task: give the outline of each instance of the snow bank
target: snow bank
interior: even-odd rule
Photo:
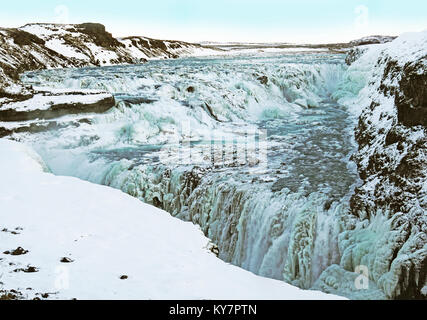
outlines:
[[[278,299],[339,299],[339,297],[313,291],[304,291],[282,282],[259,277],[223,262],[208,250],[209,241],[196,226],[171,217],[168,213],[145,204],[117,190],[68,177],[58,177],[43,171],[47,170],[38,155],[22,144],[3,139],[0,142],[0,165],[3,169],[0,185],[0,251],[13,250],[20,246],[29,252],[22,255],[2,254],[0,258],[2,290],[17,289],[28,299],[46,293],[53,299]],[[60,263],[63,258],[71,259],[72,263]],[[129,277],[121,281],[123,275]]]

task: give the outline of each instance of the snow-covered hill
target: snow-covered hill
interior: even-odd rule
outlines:
[[[177,41],[164,41],[141,37],[132,37],[117,39],[107,32],[102,24],[86,23],[77,25],[39,24],[29,24],[17,29],[0,28],[0,121],[15,122],[11,123],[1,123],[0,128],[0,137],[17,131],[34,130],[42,130],[58,125],[54,122],[46,123],[35,122],[25,123],[15,121],[42,119],[51,119],[62,115],[79,113],[98,112],[106,111],[116,103],[111,95],[104,92],[91,92],[85,91],[73,92],[74,100],[67,90],[53,92],[40,92],[30,87],[23,86],[19,79],[21,72],[44,69],[143,63],[149,59],[163,59],[199,55],[209,55],[219,52],[215,49],[205,48],[200,45]]]
[[[116,39],[109,33],[105,29],[104,25],[93,23],[87,23],[75,25],[35,24],[29,24],[19,29],[35,35],[45,41],[45,46],[50,49],[70,59],[84,64],[97,65],[111,65],[127,63],[140,63],[153,58],[175,58],[187,55],[208,54],[215,50],[210,49],[205,49],[197,44],[192,44],[180,41],[169,41],[152,39],[144,37],[129,37]]]
[[[381,44],[390,42],[397,38],[398,37],[392,36],[373,35],[354,40],[349,42],[351,43],[348,43],[352,46],[356,46],[374,44]]]
[[[107,32],[102,24],[93,23],[67,25],[53,24],[28,24],[20,28],[14,29],[0,28],[0,98],[6,96],[28,94],[28,90],[23,89],[17,78],[20,72],[50,68],[75,67],[141,63],[149,59],[175,58],[192,55],[208,55],[218,52],[211,48],[205,48],[197,44],[192,44],[180,41],[168,41],[158,40],[142,37],[132,37],[117,39]]]
[[[10,294],[19,298],[78,299],[342,299],[336,296],[314,291],[304,291],[280,281],[260,277],[219,260],[210,250],[210,242],[193,223],[186,223],[172,217],[167,213],[114,189],[85,182],[75,178],[55,176],[47,172],[42,160],[30,148],[16,142],[0,139],[0,153],[8,157],[0,156],[0,167],[4,169],[0,183],[1,208],[0,213],[0,294]]]

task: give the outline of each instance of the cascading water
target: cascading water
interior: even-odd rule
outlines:
[[[24,74],[23,79],[26,83],[41,87],[102,89],[115,94],[117,106],[107,113],[100,115],[82,115],[80,125],[26,136],[54,173],[73,176],[120,189],[144,201],[162,208],[177,217],[195,222],[218,247],[220,258],[261,275],[283,280],[303,288],[310,288],[328,266],[339,262],[338,236],[342,229],[342,218],[346,215],[349,196],[357,179],[356,170],[348,159],[354,147],[352,139],[354,119],[336,100],[338,87],[346,72],[343,55],[311,54],[273,55],[218,58],[183,59],[175,61],[152,61],[144,65],[48,71]],[[232,156],[243,146],[246,160],[241,163]],[[208,150],[206,158],[189,158],[189,154],[203,150]],[[164,162],[165,153],[173,151],[171,161]],[[253,149],[247,147],[248,133],[261,132],[249,137]],[[263,143],[266,147],[264,156],[261,151]],[[263,160],[267,160],[265,167],[259,166]],[[230,149],[232,155],[224,162]],[[219,154],[220,162],[213,159]]]

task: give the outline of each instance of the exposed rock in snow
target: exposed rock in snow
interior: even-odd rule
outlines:
[[[419,33],[405,34],[390,43],[369,47],[361,57],[350,66],[350,72],[358,73],[362,70],[369,70],[370,75],[355,104],[356,108],[361,110],[355,136],[360,148],[353,157],[357,164],[362,184],[356,188],[351,200],[352,213],[356,219],[349,217],[347,224],[349,229],[341,235],[340,248],[342,257],[340,265],[346,270],[353,271],[358,264],[368,266],[369,277],[388,298],[425,298],[424,290],[427,279],[427,138],[426,125],[427,93],[426,89],[427,69],[427,31]],[[328,271],[321,277],[326,280]]]
[[[135,59],[144,59],[175,58],[190,56],[206,55],[219,54],[218,50],[207,48],[205,48],[198,44],[193,44],[180,41],[165,41],[142,37],[134,36],[132,37],[120,38],[119,40]]]
[[[51,119],[70,114],[101,113],[106,111],[115,105],[114,97],[108,93],[96,92],[98,93],[76,92],[72,92],[66,91],[61,93],[43,92],[38,92],[32,97],[28,99],[20,101],[6,101],[2,104],[0,101],[0,121],[19,121],[39,119]]]
[[[211,245],[199,229],[191,223],[186,223],[172,217],[167,213],[146,204],[117,190],[68,177],[59,177],[43,171],[47,170],[40,157],[24,145],[0,138],[0,166],[3,170],[0,185],[1,208],[0,215],[0,252],[14,248],[21,247],[29,251],[21,255],[2,255],[0,261],[1,275],[0,296],[5,298],[84,299],[343,299],[339,297],[315,291],[304,291],[283,282],[260,277],[219,260],[209,249]]]
[[[347,65],[350,65],[358,59],[368,50],[368,46],[359,46],[361,47],[357,47],[350,49],[346,56],[346,57],[345,61]]]
[[[346,60],[347,65],[350,65],[362,56],[368,49],[369,45],[382,44],[390,42],[397,38],[392,36],[382,36],[376,35],[378,36],[370,36],[366,37],[356,40],[351,41],[349,44],[352,48],[348,51],[345,62]]]
[[[46,47],[44,40],[35,35],[19,29],[2,29],[0,31],[0,107],[4,110],[6,105],[11,109],[15,108],[12,103],[26,100],[28,102],[34,103],[36,100],[30,100],[35,93],[33,89],[22,85],[19,80],[19,74],[25,71],[38,70],[38,69],[83,66],[77,61],[71,60],[64,56]]]
[[[23,121],[6,121],[0,122],[0,137],[12,136],[13,134],[24,133],[28,133],[32,134],[52,130],[56,130],[69,127],[79,127],[83,125],[87,125],[91,123],[93,118],[95,114],[87,114],[86,113],[79,115],[69,115],[49,120],[45,120],[39,119]]]
[[[185,55],[189,55],[197,53],[201,51],[211,52],[213,49],[204,49],[201,45],[188,43],[179,41],[168,41],[152,39],[144,37],[129,37],[121,39],[116,39],[109,33],[105,29],[103,25],[95,23],[86,23],[82,24],[67,25],[47,24],[28,24],[20,29],[35,35],[45,41],[45,46],[50,49],[57,52],[78,64],[91,65],[111,65],[127,63],[141,63],[151,58],[176,58]]]
[[[136,60],[125,50],[125,46],[106,31],[104,26],[100,24],[86,23],[87,24],[73,25],[39,24],[28,24],[20,29],[35,35],[45,41],[45,47],[71,60],[76,65],[108,65],[124,63],[133,63],[142,62],[145,60]]]

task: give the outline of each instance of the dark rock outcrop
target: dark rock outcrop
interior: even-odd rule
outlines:
[[[60,259],[60,262],[63,263],[71,263],[75,261],[67,257],[64,257]]]
[[[256,79],[262,84],[265,85],[267,85],[269,80],[267,76],[261,76]]]
[[[104,25],[97,23],[85,23],[76,25],[76,29],[89,36],[97,46],[99,46],[110,49],[120,47],[125,47],[125,45],[120,42],[111,35],[113,34],[107,32]]]
[[[419,125],[427,127],[427,78],[426,65],[427,57],[424,57],[424,61],[412,62],[405,65],[402,70],[403,76],[399,83],[399,89],[396,93],[395,103],[398,111],[398,122],[406,126],[414,126]]]
[[[361,55],[367,51],[367,48],[360,47],[356,47],[351,49],[350,49],[346,56],[345,61],[347,65],[350,65],[358,59]]]
[[[35,35],[18,29],[9,29],[10,34],[13,39],[14,43],[21,46],[26,45],[30,45],[35,44],[44,45],[45,43],[46,42]]]
[[[10,251],[6,251],[3,253],[9,255],[9,254],[14,256],[23,255],[27,254],[29,251],[22,248],[23,247],[18,247],[17,249]]]
[[[66,115],[72,114],[93,113],[102,113],[110,109],[115,105],[115,101],[114,97],[110,95],[99,99],[99,100],[93,103],[56,103],[52,102],[48,109],[43,110],[37,109],[27,111],[23,111],[12,109],[6,109],[0,110],[0,121],[10,122],[11,121],[25,121],[37,119],[45,119],[43,120],[54,119]]]

